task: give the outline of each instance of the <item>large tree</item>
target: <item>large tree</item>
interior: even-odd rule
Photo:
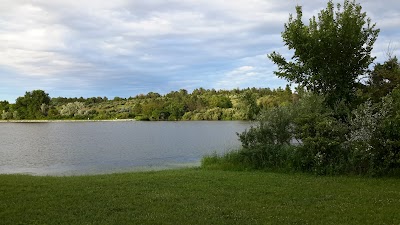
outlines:
[[[24,96],[22,97],[17,98],[16,101],[15,108],[18,113],[19,117],[22,119],[39,119],[45,116],[42,109],[43,105],[49,105],[50,101],[50,99],[49,95],[42,90],[35,90],[30,92],[26,92]]]
[[[396,56],[392,57],[388,57],[390,58],[382,64],[379,63],[375,65],[373,70],[370,75],[369,80],[367,81],[369,92],[369,97],[376,101],[380,101],[380,98],[388,94],[389,93],[400,84],[400,64]]]
[[[274,72],[277,76],[298,84],[316,93],[326,95],[327,103],[332,105],[341,100],[350,101],[359,82],[359,78],[367,74],[369,66],[375,58],[371,56],[373,45],[377,38],[379,31],[362,10],[362,6],[354,1],[345,0],[343,6],[337,4],[336,9],[332,1],[328,1],[326,9],[321,10],[317,18],[315,16],[309,19],[309,24],[305,25],[303,21],[302,6],[296,6],[297,17],[290,15],[288,23],[285,24],[285,29],[282,33],[282,37],[285,44],[291,50],[295,51],[290,61],[286,60],[281,54],[274,52],[268,56],[278,67],[278,71]]]

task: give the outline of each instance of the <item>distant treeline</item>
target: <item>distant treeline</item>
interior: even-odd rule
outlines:
[[[6,101],[0,101],[0,111],[2,120],[47,119],[117,119],[156,120],[253,120],[261,110],[270,108],[275,106],[286,105],[296,101],[297,95],[292,92],[288,85],[285,89],[255,88],[224,90],[206,89],[202,88],[196,89],[191,93],[184,89],[177,91],[172,91],[168,94],[162,95],[158,93],[150,92],[147,94],[141,94],[134,97],[124,98],[116,97],[110,100],[106,97],[76,98],[68,98],[62,97],[50,98],[48,94],[42,90],[35,90],[25,93],[25,95],[16,99],[16,104],[11,104]]]

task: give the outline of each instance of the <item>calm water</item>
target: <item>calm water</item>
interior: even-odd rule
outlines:
[[[190,164],[197,165],[203,155],[215,152],[221,153],[241,146],[235,132],[241,132],[249,127],[249,123],[236,121],[222,122],[143,122],[133,121],[131,122],[89,122],[67,123],[0,123],[0,173],[25,173],[37,175],[63,175],[109,173],[134,170],[172,168]]]

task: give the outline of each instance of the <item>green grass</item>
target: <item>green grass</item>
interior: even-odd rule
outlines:
[[[44,177],[21,175],[0,175],[0,224],[400,224],[400,179],[386,178],[336,177],[317,177],[305,174],[286,174],[255,171],[249,172],[194,169],[87,176],[59,177]]]

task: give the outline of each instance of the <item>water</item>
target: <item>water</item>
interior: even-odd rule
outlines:
[[[127,171],[171,168],[190,165],[198,165],[202,156],[215,152],[222,153],[241,146],[235,132],[241,132],[249,127],[249,123],[236,121],[218,122],[213,121],[179,122],[145,122],[133,121],[131,122],[88,122],[66,123],[0,123],[0,173],[21,173],[37,175],[72,175],[109,173]]]

